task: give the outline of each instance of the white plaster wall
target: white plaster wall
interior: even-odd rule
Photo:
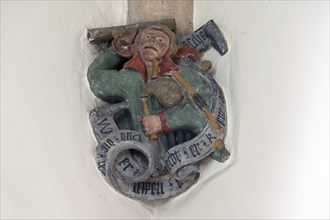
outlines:
[[[95,99],[89,91],[86,78],[86,69],[93,57],[84,36],[87,28],[121,25],[126,23],[127,15],[127,1],[105,1],[101,2],[91,1],[19,1],[15,2],[1,1],[1,219],[89,219],[150,218],[151,214],[145,207],[137,202],[124,198],[107,185],[97,170],[93,158],[93,154],[96,143],[90,129],[87,115],[90,110],[95,107]]]
[[[231,150],[238,149],[237,159],[229,169],[212,161],[204,168],[200,182],[186,193],[168,202],[142,204],[125,198],[108,186],[96,170],[92,155],[96,144],[88,124],[87,113],[96,106],[96,100],[90,92],[86,80],[86,68],[96,54],[92,54],[83,33],[86,28],[119,25],[126,23],[127,1],[81,2],[5,2],[1,1],[1,218],[47,219],[52,218],[82,219],[155,218],[193,219],[274,218],[329,218],[329,65],[329,2],[236,2],[194,1],[194,22],[196,28],[213,18],[226,35],[230,48],[229,53],[222,58],[212,49],[204,57],[212,60],[216,71],[216,78],[225,91],[230,117],[230,129],[226,143]]]
[[[230,102],[230,121],[233,128],[227,140],[238,148],[237,161],[220,175],[214,175],[191,190],[190,195],[177,198],[161,206],[157,213],[157,217],[179,219],[262,219],[277,218],[281,219],[296,218],[314,219],[329,218],[329,70],[329,2],[263,1],[194,1],[194,25],[196,29],[213,18],[227,37],[230,49],[227,55],[220,57],[213,49],[204,57],[211,59],[216,67],[217,73],[216,78],[224,89],[227,98]]]

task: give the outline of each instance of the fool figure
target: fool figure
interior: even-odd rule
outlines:
[[[136,28],[128,34],[116,37],[112,42],[112,46],[108,48],[90,64],[87,75],[91,90],[94,95],[108,104],[92,111],[90,115],[90,119],[95,135],[99,142],[96,151],[96,160],[98,168],[105,177],[109,184],[119,192],[131,198],[141,200],[153,200],[169,198],[178,195],[194,184],[199,178],[199,162],[209,156],[221,162],[226,161],[230,155],[223,143],[226,134],[227,124],[226,104],[222,90],[211,76],[200,65],[200,54],[196,49],[188,45],[177,45],[176,35],[166,26],[157,25],[140,30]]]

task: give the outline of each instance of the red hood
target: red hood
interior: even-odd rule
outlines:
[[[147,83],[148,77],[148,76],[145,64],[143,60],[139,51],[137,51],[134,56],[130,60],[125,63],[123,68],[126,69],[132,69],[138,71],[141,75],[145,83]],[[165,73],[169,72],[172,70],[177,69],[177,67],[170,57],[169,54],[170,54],[170,50],[168,50],[165,55],[164,54],[163,60],[160,64],[160,70],[159,74],[160,76],[164,74]]]

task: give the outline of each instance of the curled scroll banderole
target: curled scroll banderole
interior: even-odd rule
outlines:
[[[155,200],[167,198],[177,195],[188,189],[198,180],[199,174],[197,165],[189,165],[189,169],[185,168],[184,172],[177,179],[170,172],[161,172],[164,168],[160,156],[159,149],[151,144],[147,137],[142,132],[127,130],[119,130],[108,135],[106,140],[100,143],[96,150],[96,160],[99,169],[105,176],[108,183],[115,188],[119,192],[129,197],[140,200]]]
[[[174,76],[176,80],[178,80],[181,84],[187,91],[188,93],[192,98],[195,103],[198,107],[204,114],[212,126],[216,133],[218,137],[212,145],[215,151],[219,150],[225,146],[223,140],[219,138],[219,136],[221,132],[221,127],[206,105],[203,101],[200,96],[192,87],[181,75],[178,70],[174,70],[172,75]]]
[[[167,151],[162,159],[160,156],[159,147],[154,145],[142,132],[129,130],[119,130],[116,125],[113,117],[117,112],[128,108],[128,103],[117,103],[119,104],[109,105],[92,111],[90,120],[95,134],[100,143],[96,149],[96,160],[97,166],[104,176],[109,184],[120,193],[128,197],[139,200],[154,200],[163,199],[175,196],[183,192],[192,186],[199,178],[198,162],[203,159],[214,153],[213,145],[219,135],[212,126],[209,121],[200,133],[191,140],[175,146]],[[226,131],[226,107],[223,93],[212,77],[206,74],[205,77],[208,78],[213,89],[212,103],[210,107],[210,112],[215,116],[217,121],[221,127],[220,132],[220,138],[224,139]]]
[[[179,39],[180,44],[188,44],[195,48],[200,52],[204,52],[210,48],[212,46],[217,50],[219,54],[223,56],[225,54],[228,52],[228,47],[227,43],[223,34],[217,25],[213,20],[209,21],[194,32],[188,35],[184,36]]]

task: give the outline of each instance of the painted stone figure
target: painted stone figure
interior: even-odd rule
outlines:
[[[99,170],[106,176],[106,180],[119,192],[134,199],[149,200],[162,199],[172,197],[184,191],[197,181],[199,177],[198,162],[211,155],[215,159],[222,162],[228,159],[229,153],[224,146],[223,140],[225,136],[227,127],[225,101],[222,91],[212,77],[203,70],[200,65],[200,54],[196,49],[188,45],[177,45],[176,35],[167,27],[158,25],[141,30],[137,27],[124,36],[117,36],[112,42],[112,46],[92,62],[88,69],[88,79],[91,90],[95,96],[110,104],[92,111],[90,117],[91,123],[99,143],[96,149],[96,159]]]

